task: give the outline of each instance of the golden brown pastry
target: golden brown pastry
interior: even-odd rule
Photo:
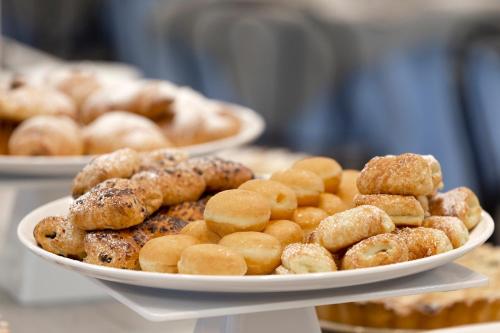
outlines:
[[[77,123],[70,118],[61,116],[40,115],[42,116],[35,116],[22,122],[12,133],[9,140],[8,145],[9,154],[14,155],[41,156],[54,156],[81,155],[83,152],[83,138],[81,130]]]
[[[329,215],[333,215],[348,209],[349,207],[341,198],[334,194],[328,193],[321,193],[319,197],[318,208],[322,209],[323,210]]]
[[[291,168],[300,169],[310,171],[316,174],[323,180],[324,186],[325,191],[331,193],[336,193],[339,187],[341,181],[342,173],[342,167],[334,159],[325,157],[312,157],[297,161]]]
[[[289,274],[298,274],[322,272],[327,272],[336,271],[337,268],[331,254],[323,247],[317,244],[310,244],[294,243],[285,247],[281,256],[282,266],[287,269]],[[282,270],[282,275],[284,270]]]
[[[316,207],[299,207],[294,212],[292,220],[300,226],[306,233],[310,232],[314,229],[319,225],[321,221],[328,217],[327,213],[321,209]]]
[[[260,231],[264,229],[269,221],[271,212],[271,206],[269,200],[260,193],[238,189],[234,189],[217,193],[209,199],[206,205],[204,213],[204,219],[211,230],[222,236],[238,231]]]
[[[304,239],[304,232],[298,224],[294,222],[287,220],[276,220],[268,222],[269,223],[263,232],[272,236],[279,240],[283,247],[289,244],[294,243],[302,242]]]
[[[101,116],[84,128],[83,132],[85,143],[85,152],[88,154],[99,154],[108,153],[123,148],[131,148],[137,151],[149,151],[172,146],[155,123],[144,117],[130,113],[121,111],[112,111]]]
[[[465,225],[461,220],[456,217],[450,216],[431,216],[426,218],[423,222],[423,227],[438,229],[444,232],[450,240],[454,248],[457,248],[465,244],[468,240],[469,236],[469,232]]]
[[[422,207],[424,211],[424,215],[427,217],[428,216],[430,216],[429,199],[429,197],[425,196],[419,196],[415,198],[418,200]]]
[[[421,226],[424,218],[424,211],[419,201],[414,196],[388,195],[383,194],[371,195],[364,195],[360,194],[355,197],[354,202],[356,206],[367,205],[375,206],[385,211],[389,215],[396,226]]]
[[[446,252],[452,250],[453,247],[449,239],[443,231],[437,229],[422,227],[415,228],[405,228],[397,230],[397,234],[407,246],[409,251],[409,260],[413,260],[430,256]]]
[[[202,243],[209,243],[216,244],[220,241],[221,237],[207,227],[205,220],[199,220],[189,223],[181,230],[181,234],[189,235],[194,237],[198,239]]]
[[[182,274],[213,275],[245,275],[247,268],[244,257],[236,251],[220,245],[214,244],[198,244],[187,248],[182,252],[181,257],[178,263],[178,272]]]
[[[178,271],[177,264],[180,259],[182,253],[186,248],[199,243],[199,240],[189,235],[178,234],[176,235],[169,235],[156,238],[149,240],[141,249],[139,253],[139,261],[141,270],[145,271],[167,273],[177,273]]]
[[[79,260],[83,259],[85,256],[84,242],[85,232],[74,226],[66,217],[58,216],[51,216],[43,219],[35,226],[33,234],[36,241],[39,246],[48,251],[55,254]]]
[[[433,193],[434,189],[433,175],[429,163],[423,156],[411,153],[407,153],[398,156],[388,155],[388,156],[372,158],[365,166],[361,172],[357,180],[357,186],[360,193],[365,194],[385,194],[408,195],[418,196],[423,195],[429,195]]]
[[[139,171],[157,170],[176,166],[178,164],[183,161],[187,160],[189,156],[186,152],[179,150],[171,148],[164,148],[151,151],[141,153],[140,156],[141,160],[140,162]]]
[[[373,236],[363,240],[351,247],[345,254],[342,260],[342,269],[353,269],[371,267],[391,264],[408,261],[409,257],[409,252],[408,248],[401,238],[394,234],[386,233]]]
[[[139,156],[135,151],[127,148],[108,154],[99,156],[93,159],[78,173],[73,182],[73,186],[72,193],[74,198],[76,198],[88,191],[93,187],[107,179],[114,178],[129,178],[137,169],[140,163]]]
[[[289,169],[287,170],[279,171],[272,174],[271,179],[284,184],[289,187],[295,192],[299,206],[313,206],[318,204],[320,192],[324,192],[324,187],[323,180],[313,172],[300,169]]]
[[[369,237],[384,233],[391,232],[396,228],[390,217],[382,210],[375,206],[363,205],[331,216],[323,220],[315,231],[314,241],[323,246],[330,251],[333,252],[343,249]]]
[[[343,170],[340,184],[336,195],[341,198],[348,208],[355,208],[353,201],[355,195],[359,193],[357,186],[357,179],[361,171],[351,169]]]
[[[432,179],[433,183],[433,193],[438,193],[436,192],[444,187],[441,168],[440,164],[433,155],[423,155],[424,159],[428,162],[429,167],[431,168]]]
[[[482,209],[479,203],[477,196],[471,190],[466,187],[460,187],[444,193],[439,193],[431,198],[429,205],[431,215],[446,216],[453,216],[457,217],[463,221],[466,227],[470,230],[476,226],[480,222]]]
[[[259,275],[272,273],[280,264],[280,259],[282,251],[282,248],[279,240],[268,234],[257,232],[250,231],[246,232],[237,232],[225,236],[219,241],[219,245],[229,248],[241,254],[245,259],[248,268],[247,273],[249,275]]]
[[[188,201],[169,207],[167,215],[171,216],[176,217],[189,222],[203,219],[205,207],[210,197],[208,196],[195,201]]]
[[[245,190],[257,192],[263,195],[269,199],[271,204],[271,219],[288,219],[292,217],[294,211],[297,207],[297,199],[294,191],[284,184],[272,180],[258,179],[253,179],[242,184],[239,188]]]
[[[150,215],[160,207],[162,199],[161,192],[157,186],[144,187],[129,179],[112,178],[105,181],[99,184],[73,202],[70,206],[69,218],[72,223],[79,228],[84,230],[123,229],[142,223],[146,217]]]
[[[81,68],[69,68],[65,69],[61,69],[53,71],[46,78],[50,85],[66,95],[74,102],[79,110],[87,98],[93,93],[104,86],[104,84],[100,78],[94,73],[88,70],[85,70]]]
[[[275,275],[286,275],[293,274],[293,273],[282,265],[281,265],[277,267],[274,272]]]

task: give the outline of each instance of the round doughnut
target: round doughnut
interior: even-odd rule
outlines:
[[[401,262],[408,261],[409,255],[408,248],[401,238],[394,234],[386,233],[373,236],[369,238],[365,239],[351,247],[346,253],[342,260],[342,269],[353,269],[371,267],[391,264]]]
[[[424,227],[438,229],[444,232],[450,240],[454,248],[457,248],[463,245],[468,241],[469,237],[469,232],[464,223],[459,219],[455,217],[451,216],[431,216],[424,219],[423,224]]]
[[[112,153],[99,156],[91,160],[76,176],[73,181],[72,193],[74,198],[78,197],[105,180],[112,178],[130,178],[139,166],[140,161],[139,156],[133,149],[125,148],[116,151]]]
[[[330,252],[318,244],[312,244],[294,243],[285,247],[281,256],[282,266],[290,271],[291,273],[296,274],[337,271],[336,265]]]
[[[253,179],[242,184],[239,188],[245,190],[257,192],[263,195],[269,199],[271,203],[271,219],[288,219],[292,217],[294,211],[297,207],[297,199],[295,193],[292,189],[285,185],[276,181],[261,179]]]
[[[179,234],[177,235],[169,235],[156,238],[148,241],[142,248],[139,253],[139,260],[140,266],[143,271],[170,273],[177,273],[178,271],[177,264],[180,259],[181,253],[188,247],[199,243],[199,240],[191,236]]]
[[[444,193],[439,193],[431,198],[429,205],[431,215],[446,216],[453,216],[457,217],[463,221],[468,230],[470,230],[476,226],[481,219],[482,208],[476,195],[468,187],[460,187]]]
[[[207,227],[205,220],[199,220],[189,223],[181,230],[181,234],[189,235],[194,237],[198,239],[202,243],[209,243],[216,244],[220,241],[221,237]]]
[[[320,223],[323,220],[328,217],[327,213],[321,209],[316,207],[299,207],[294,212],[292,220],[300,226],[304,231],[309,232],[316,228]]]
[[[442,253],[452,250],[453,247],[449,239],[443,231],[434,228],[418,227],[416,228],[405,228],[397,230],[397,235],[402,238],[403,242],[407,245],[409,252],[409,260],[412,260],[426,257]]]
[[[279,182],[291,188],[295,193],[297,198],[297,202],[299,206],[317,205],[319,198],[319,194],[324,191],[324,185],[322,179],[314,173],[310,171],[299,169],[287,169],[289,170],[279,171],[272,174],[271,179],[272,180]]]
[[[84,231],[74,226],[66,217],[58,216],[51,216],[43,219],[36,225],[33,233],[36,241],[42,248],[52,253],[63,256],[80,260],[85,257],[84,241],[85,233]]]
[[[319,208],[325,211],[328,215],[332,215],[343,211],[348,209],[349,207],[338,196],[334,194],[328,193],[321,193],[319,197],[318,208]]]
[[[83,154],[83,137],[80,128],[76,122],[70,118],[62,116],[47,116],[36,116],[24,121],[13,131],[8,143],[9,154],[14,155],[41,156],[55,156],[78,155]]]
[[[244,275],[247,271],[247,266],[244,257],[238,252],[223,246],[215,244],[198,244],[187,248],[182,252],[181,257],[178,263],[178,272],[182,274],[213,275]]]
[[[204,213],[204,218],[210,230],[215,232],[222,237],[228,234],[238,231],[262,231],[266,226],[269,221],[271,212],[271,206],[269,200],[259,193],[240,189],[228,190],[218,193],[209,199],[206,205]]]
[[[280,241],[276,238],[268,234],[257,232],[250,231],[246,232],[238,232],[224,236],[219,242],[219,244],[240,253],[245,259],[248,268],[247,273],[249,275],[254,275],[271,274],[280,264],[280,258],[282,251],[282,247]]]
[[[350,208],[355,208],[353,201],[355,195],[359,193],[356,182],[359,175],[361,171],[351,169],[343,170],[340,184],[336,195],[341,198],[346,205]]]
[[[278,239],[284,248],[287,244],[302,242],[304,238],[304,232],[298,224],[294,222],[287,220],[275,220],[270,222],[266,228],[264,229],[264,233],[271,235]]]
[[[331,193],[336,193],[339,187],[342,175],[342,167],[334,159],[325,157],[312,157],[301,160],[294,163],[292,167],[294,169],[300,169],[310,171],[316,174],[323,180],[324,186],[325,191]]]
[[[315,231],[315,241],[330,251],[335,252],[352,245],[366,238],[379,234],[391,232],[396,228],[390,217],[382,210],[374,206],[364,205],[331,216],[323,220]]]

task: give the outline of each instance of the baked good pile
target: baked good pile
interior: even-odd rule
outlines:
[[[375,157],[366,164],[362,171],[344,170],[334,159],[323,157],[309,157],[296,162],[288,169],[273,173],[268,179],[255,179],[251,170],[241,164],[215,157],[189,158],[179,151],[163,150],[140,153],[128,148],[94,158],[74,179],[73,197],[68,216],[48,217],[39,222],[34,231],[35,240],[45,250],[88,263],[119,268],[168,273],[225,275],[301,274],[373,267],[423,258],[445,252],[461,246],[468,240],[469,232],[481,219],[481,208],[474,192],[463,187],[444,193],[438,192],[443,186],[440,164],[433,157],[407,153],[397,156]]]
[[[82,68],[75,65],[52,69],[34,77],[27,75],[14,77],[9,85],[0,89],[0,154],[35,156],[59,156],[108,153],[118,149],[127,147],[140,151],[149,151],[162,148],[184,146],[207,142],[232,136],[238,133],[241,125],[239,119],[232,111],[230,106],[207,98],[187,87],[179,87],[168,81],[131,78],[112,78],[89,68]]]

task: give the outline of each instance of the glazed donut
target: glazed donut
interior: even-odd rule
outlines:
[[[457,248],[465,244],[468,240],[469,236],[469,232],[464,223],[459,219],[455,217],[451,216],[431,216],[424,219],[423,225],[424,227],[438,229],[444,232],[450,240],[453,246],[453,248]]]
[[[181,234],[189,235],[194,237],[198,239],[202,243],[209,243],[216,244],[220,241],[221,237],[207,227],[205,220],[199,220],[189,223],[181,230]]]
[[[167,273],[177,273],[178,271],[177,264],[180,259],[181,254],[186,248],[199,243],[199,240],[189,235],[177,234],[179,235],[169,235],[156,238],[148,241],[142,248],[139,253],[139,261],[141,270],[145,271]]]
[[[366,238],[379,234],[391,232],[396,228],[390,217],[382,210],[375,206],[363,205],[331,216],[323,220],[315,231],[315,241],[330,251],[335,252],[352,245]]]
[[[271,206],[268,199],[259,193],[240,189],[228,190],[218,193],[209,199],[206,205],[204,213],[204,219],[210,229],[222,237],[233,232],[240,231],[260,231],[264,229],[269,221],[271,212]]]
[[[210,197],[207,196],[196,201],[188,201],[169,207],[167,215],[171,216],[176,217],[189,222],[203,219],[204,212],[206,204]]]
[[[408,195],[418,196],[432,194],[434,190],[434,185],[431,168],[427,160],[420,155],[407,153],[397,156],[390,155],[382,157],[374,157],[367,163],[361,172],[357,180],[357,185],[358,189],[361,194],[385,194]]]
[[[386,233],[384,234],[379,234],[363,240],[351,247],[346,253],[342,260],[342,269],[353,269],[379,266],[408,261],[409,257],[409,253],[408,248],[401,238],[394,234]]]
[[[247,273],[249,275],[256,275],[271,274],[280,264],[280,257],[282,252],[282,248],[279,240],[271,235],[259,232],[248,231],[246,232],[237,232],[225,236],[219,241],[219,245],[229,248],[241,254],[245,259],[248,268]]]
[[[337,195],[329,193],[321,193],[319,197],[318,208],[322,209],[324,211],[329,215],[333,215],[348,209],[349,208]]]
[[[439,193],[431,198],[429,205],[431,215],[446,216],[453,216],[457,217],[463,221],[468,230],[470,230],[476,226],[480,222],[482,209],[476,194],[466,187],[460,187],[444,193]]]
[[[84,242],[85,232],[74,226],[66,217],[58,216],[51,216],[43,219],[35,226],[33,233],[35,239],[38,245],[50,252],[59,255],[80,260],[84,258],[85,256]]]
[[[294,191],[284,184],[272,180],[258,179],[253,179],[242,184],[239,188],[245,190],[257,192],[263,195],[269,199],[271,204],[271,219],[288,219],[292,217],[294,211],[297,207],[297,199]]]
[[[342,167],[334,159],[325,157],[313,157],[307,158],[298,161],[293,164],[292,168],[296,169],[300,169],[310,171],[316,174],[323,180],[324,186],[325,191],[331,193],[336,193],[339,187],[341,181],[342,173]]]
[[[298,274],[322,272],[327,272],[336,271],[337,269],[336,265],[330,252],[318,244],[312,244],[294,243],[285,247],[281,256],[282,266],[294,274]]]
[[[310,232],[314,229],[319,225],[321,221],[328,217],[327,213],[321,209],[316,207],[299,207],[294,212],[292,220],[302,228],[305,232]]]
[[[244,257],[238,252],[223,246],[215,244],[198,244],[187,248],[182,252],[181,257],[178,263],[178,272],[182,274],[213,275],[236,275],[243,276],[247,271],[247,266]]]
[[[174,167],[160,170],[139,172],[132,177],[132,180],[142,183],[155,182],[159,187],[163,197],[163,205],[175,205],[187,201],[197,201],[206,189],[204,178],[192,170],[186,168]]]
[[[289,170],[279,171],[272,174],[271,179],[281,183],[291,188],[295,193],[297,198],[297,202],[299,206],[317,205],[319,198],[319,194],[324,191],[324,187],[323,180],[313,172],[300,169],[287,169]]]
[[[137,169],[140,171],[157,170],[172,167],[188,159],[188,154],[183,151],[170,148],[164,148],[146,152],[140,154],[141,159],[139,168]]]
[[[139,156],[135,151],[128,148],[121,149],[109,154],[99,156],[93,159],[78,173],[73,182],[73,186],[72,193],[74,198],[76,198],[88,191],[99,183],[111,178],[129,178],[138,169],[140,161]]]
[[[284,247],[289,244],[294,243],[302,242],[304,239],[304,232],[298,224],[294,222],[287,220],[275,220],[270,222],[263,232],[272,236],[279,240],[282,246]]]
[[[66,117],[44,115],[46,116],[35,116],[23,122],[13,131],[8,143],[9,155],[46,156],[82,155],[83,151],[83,139],[81,130],[76,122],[70,118]]]
[[[179,164],[179,166],[183,166],[192,169],[204,178],[206,183],[206,190],[210,192],[217,192],[236,188],[245,182],[255,177],[254,176],[251,170],[240,163],[226,160],[216,157],[201,157],[199,158],[193,158]]]
[[[354,202],[356,206],[367,205],[375,206],[385,211],[389,215],[396,226],[421,226],[424,218],[424,211],[419,201],[414,196],[388,195],[383,194],[369,195],[364,195],[360,194],[355,197]]]
[[[443,231],[434,228],[419,227],[415,228],[408,228],[398,229],[396,233],[403,241],[407,245],[409,252],[409,260],[412,260],[426,257],[442,253],[452,250],[453,247],[449,239]]]
[[[438,193],[436,192],[441,189],[445,186],[444,185],[442,177],[442,173],[440,164],[435,158],[433,155],[423,155],[423,158],[427,161],[429,166],[431,170],[433,185],[433,193]]]
[[[360,171],[356,170],[348,169],[342,172],[341,182],[340,182],[338,190],[336,194],[345,203],[348,208],[355,208],[353,201],[355,195],[359,193],[356,182],[359,175]]]
[[[105,181],[96,186],[73,202],[70,206],[69,219],[77,227],[84,230],[123,229],[142,223],[144,219],[158,209],[161,205],[162,197],[158,187],[144,187],[131,180],[127,179],[114,178]]]

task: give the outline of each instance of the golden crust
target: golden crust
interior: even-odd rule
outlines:
[[[355,195],[359,193],[356,182],[358,177],[361,172],[357,170],[347,169],[343,170],[340,184],[336,195],[341,198],[348,208],[354,208],[353,200]]]
[[[391,218],[396,226],[405,225],[416,226],[420,226],[424,218],[424,211],[418,200],[412,196],[390,195],[383,194],[371,195],[365,195],[359,194],[354,199],[354,203],[356,206],[367,205],[375,206],[385,211]]]
[[[289,273],[294,274],[337,271],[337,268],[331,254],[323,247],[317,244],[292,243],[285,247],[281,256],[282,265]]]
[[[188,154],[185,152],[180,150],[169,148],[164,148],[146,152],[140,154],[141,161],[138,170],[139,171],[157,170],[176,166],[178,164],[188,159]]]
[[[435,193],[439,190],[443,188],[444,186],[441,168],[440,164],[433,155],[423,155],[424,158],[428,163],[431,170],[433,185],[433,192]]]
[[[447,235],[451,242],[454,248],[458,248],[466,243],[469,237],[469,233],[464,223],[459,219],[455,217],[449,216],[431,216],[426,218],[423,222],[423,227],[438,229],[442,231]]]
[[[316,174],[323,180],[325,191],[331,193],[336,193],[339,187],[341,181],[342,173],[342,168],[338,162],[331,158],[323,157],[310,157],[298,161],[293,164],[292,168],[296,169],[300,169],[310,171]]]
[[[301,227],[303,231],[310,232],[313,230],[319,225],[321,221],[328,217],[327,213],[321,209],[316,207],[300,207],[295,210],[293,215],[292,220]]]
[[[199,243],[199,240],[191,236],[182,234],[178,234],[174,235],[168,235],[155,238],[148,241],[141,249],[139,253],[139,261],[141,270],[145,271],[167,273],[177,273],[178,271],[177,264],[183,251],[187,248],[191,246]]]
[[[350,208],[341,198],[334,194],[328,193],[321,193],[319,197],[318,208],[322,209],[323,210],[329,215],[333,215],[337,213],[341,212]]]
[[[298,206],[310,206],[317,205],[320,193],[324,191],[324,185],[322,179],[314,173],[310,171],[299,169],[289,169],[287,170],[279,171],[272,174],[271,179],[287,186],[295,192],[297,199]]]
[[[214,275],[244,275],[247,271],[247,266],[244,257],[236,251],[227,247],[215,244],[199,244],[197,245],[193,245],[182,252],[181,257],[178,263],[178,270],[180,274]]]
[[[199,220],[192,222],[188,223],[181,231],[181,235],[182,234],[190,235],[196,238],[202,243],[207,243],[216,244],[220,241],[221,237],[217,234],[209,229],[205,221],[203,220]]]
[[[80,260],[84,258],[85,256],[84,242],[85,232],[74,225],[65,217],[58,216],[53,216],[42,219],[35,227],[33,233],[35,239],[38,245],[44,249],[52,253],[63,256]]]
[[[288,244],[302,242],[304,239],[304,232],[298,224],[294,222],[287,220],[275,220],[269,222],[263,232],[272,236],[273,236],[279,240],[283,247],[287,246]]]
[[[204,212],[207,203],[210,197],[208,196],[195,201],[188,201],[169,207],[167,215],[171,216],[176,217],[189,222],[199,220],[203,220]]]
[[[477,196],[471,190],[466,187],[460,187],[444,193],[439,193],[431,198],[429,203],[431,215],[446,216],[453,216],[457,217],[464,222],[465,226],[470,230],[476,226],[480,222],[482,209],[479,203]]]
[[[437,229],[422,227],[418,227],[416,228],[405,228],[397,230],[396,235],[402,239],[408,247],[409,253],[409,260],[413,260],[430,256],[446,252],[454,249],[449,239],[443,231]]]

